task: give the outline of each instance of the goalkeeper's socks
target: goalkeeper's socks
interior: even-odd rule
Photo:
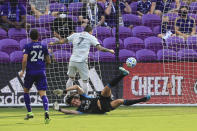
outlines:
[[[123,106],[124,105],[131,105],[142,102],[146,102],[147,101],[147,97],[142,97],[144,98],[133,100],[124,100]]]
[[[48,100],[47,96],[43,95],[45,96],[42,96],[42,98],[43,106],[45,111],[48,111]]]
[[[117,77],[111,80],[109,84],[108,85],[109,89],[110,88],[116,85],[123,79],[125,75],[122,74]]]
[[[129,71],[123,68],[124,67],[119,67],[119,69],[121,72],[121,74],[117,77],[111,80],[111,81],[108,85],[110,88],[118,84],[123,78],[129,74]]]
[[[31,109],[30,101],[30,97],[29,93],[24,93],[24,99],[27,111],[29,112],[33,111]]]

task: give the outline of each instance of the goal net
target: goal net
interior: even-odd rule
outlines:
[[[65,105],[65,96],[59,97],[52,94],[54,89],[65,89],[68,78],[67,71],[68,64],[72,51],[72,43],[68,43],[52,46],[48,43],[55,42],[62,38],[65,38],[73,32],[82,32],[87,23],[93,27],[93,34],[104,47],[116,50],[116,55],[104,52],[99,52],[96,48],[91,47],[88,60],[90,80],[89,81],[89,94],[94,96],[96,92],[101,91],[107,83],[113,78],[118,75],[118,66],[122,65],[131,72],[118,86],[112,89],[113,98],[133,99],[142,97],[148,94],[152,95],[151,100],[144,104],[149,104],[192,105],[196,104],[197,99],[196,64],[197,57],[196,48],[197,36],[196,38],[197,2],[191,0],[175,2],[171,0],[157,1],[153,14],[145,14],[141,16],[137,13],[138,9],[137,2],[126,0],[119,1],[113,0],[111,11],[107,17],[105,10],[109,5],[109,3],[101,3],[104,1],[86,0],[18,0],[19,3],[24,6],[26,13],[26,27],[22,25],[20,29],[15,28],[3,29],[7,26],[0,27],[0,106],[19,106],[24,105],[23,92],[24,78],[21,79],[18,74],[21,70],[21,63],[23,54],[22,50],[25,44],[31,42],[28,36],[31,29],[37,29],[40,34],[39,40],[43,45],[47,45],[53,63],[47,67],[47,72],[48,88],[47,95],[51,104],[55,101]],[[30,93],[32,105],[43,105],[34,84]],[[134,68],[128,68],[124,63],[128,57],[135,57],[139,64]],[[82,85],[82,81],[78,74],[74,84]],[[0,7],[3,15],[3,4]]]
[[[164,73],[165,76],[168,76],[169,82],[167,86],[167,90],[166,94],[170,96],[163,101],[170,104],[197,104],[197,91],[196,82],[197,74],[196,76],[197,62],[196,64],[197,56],[196,48],[197,40],[196,32],[197,8],[197,1],[188,0],[186,1],[180,1],[180,3],[176,3],[168,0],[165,4],[162,18],[162,27],[161,29],[163,37],[163,52],[158,55],[163,59]],[[176,9],[179,8],[179,10]]]
[[[23,93],[24,78],[21,79],[18,74],[21,70],[21,63],[23,54],[22,50],[25,44],[31,42],[30,38],[28,37],[31,29],[37,29],[40,35],[39,40],[43,45],[47,45],[52,60],[52,64],[47,67],[47,72],[46,72],[48,84],[47,96],[48,96],[50,105],[57,100],[61,104],[65,104],[65,96],[59,97],[53,95],[53,89],[65,89],[68,78],[67,71],[68,64],[72,51],[72,43],[67,43],[59,45],[50,46],[49,43],[54,42],[67,37],[74,32],[82,32],[87,23],[93,27],[93,35],[98,37],[98,41],[102,44],[104,39],[111,36],[111,28],[109,29],[106,27],[97,27],[98,22],[98,9],[96,1],[78,0],[30,0],[26,1],[21,0],[17,1],[24,6],[26,10],[26,24],[27,22],[26,30],[24,27],[20,30],[13,28],[12,32],[14,36],[6,36],[6,31],[2,29],[2,34],[1,36],[4,41],[1,41],[1,43],[7,43],[11,45],[8,47],[6,46],[4,50],[1,47],[0,63],[1,61],[0,72],[1,79],[0,84],[0,105],[11,106],[20,106],[24,104]],[[89,88],[88,90],[89,94],[94,96],[96,92],[101,91],[104,87],[101,75],[101,72],[104,72],[106,65],[105,63],[100,65],[100,54],[95,47],[91,47],[88,60],[89,72],[90,77],[89,82]],[[36,89],[34,84],[30,92],[31,101],[32,105],[41,105],[42,101],[39,96]],[[108,54],[103,56],[103,61],[109,61],[114,60],[113,56],[107,53]],[[77,74],[74,84],[82,85],[82,81]],[[109,32],[102,32],[103,29]],[[109,79],[106,75],[105,80]],[[6,38],[9,37],[9,40]],[[15,45],[13,44],[15,41]]]

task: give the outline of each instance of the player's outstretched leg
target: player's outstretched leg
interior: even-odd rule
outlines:
[[[112,109],[113,107],[114,109],[120,106],[121,105],[126,105],[127,106],[135,104],[142,102],[146,102],[146,101],[150,100],[151,96],[149,95],[148,95],[144,97],[139,99],[125,100],[127,99],[118,99],[111,102]]]
[[[124,67],[119,67],[119,69],[121,72],[121,73],[118,77],[114,78],[111,82],[109,82],[108,86],[111,87],[112,87],[118,84],[123,78],[129,74],[129,71],[123,68]]]
[[[149,100],[150,100],[151,96],[150,95],[146,95],[145,97],[139,99],[131,100],[124,100],[123,105],[131,105],[136,104],[141,102],[145,102]]]
[[[25,118],[24,119],[24,120],[28,120],[33,118],[34,116],[32,112],[31,105],[29,104],[31,104],[30,100],[29,89],[28,88],[24,88],[24,99],[26,107],[26,108],[28,112]]]
[[[123,68],[124,67],[119,67],[120,72],[121,72],[119,76],[111,80],[107,85],[108,86],[104,86],[106,87],[102,90],[101,95],[105,97],[110,97],[111,95],[111,89],[110,88],[118,84],[123,78],[129,74],[129,71]]]

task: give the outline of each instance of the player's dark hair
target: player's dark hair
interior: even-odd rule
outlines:
[[[71,105],[71,102],[73,98],[78,99],[80,98],[78,94],[74,93],[72,94],[68,96],[67,95],[66,102],[67,104]]]
[[[85,32],[91,32],[93,30],[91,26],[89,25],[87,25],[84,29]]]
[[[179,10],[184,9],[182,8],[187,8],[185,9],[190,10],[189,6],[184,5],[182,6],[181,6]]]
[[[32,29],[30,33],[30,38],[33,40],[38,40],[39,36],[39,32],[35,29]]]

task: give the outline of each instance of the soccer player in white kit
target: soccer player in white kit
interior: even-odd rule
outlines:
[[[96,37],[92,35],[93,31],[92,27],[88,26],[86,26],[83,32],[79,33],[74,33],[68,37],[57,42],[51,42],[50,45],[61,44],[72,42],[73,46],[73,49],[72,54],[70,58],[67,75],[68,73],[69,78],[66,84],[66,88],[73,86],[73,83],[75,79],[76,73],[79,72],[80,77],[83,81],[83,83],[82,87],[85,93],[88,94],[88,85],[89,75],[88,62],[88,58],[90,47],[91,45],[95,46],[98,50],[105,52],[109,52],[113,54],[115,53],[113,49],[108,49],[101,46]]]

